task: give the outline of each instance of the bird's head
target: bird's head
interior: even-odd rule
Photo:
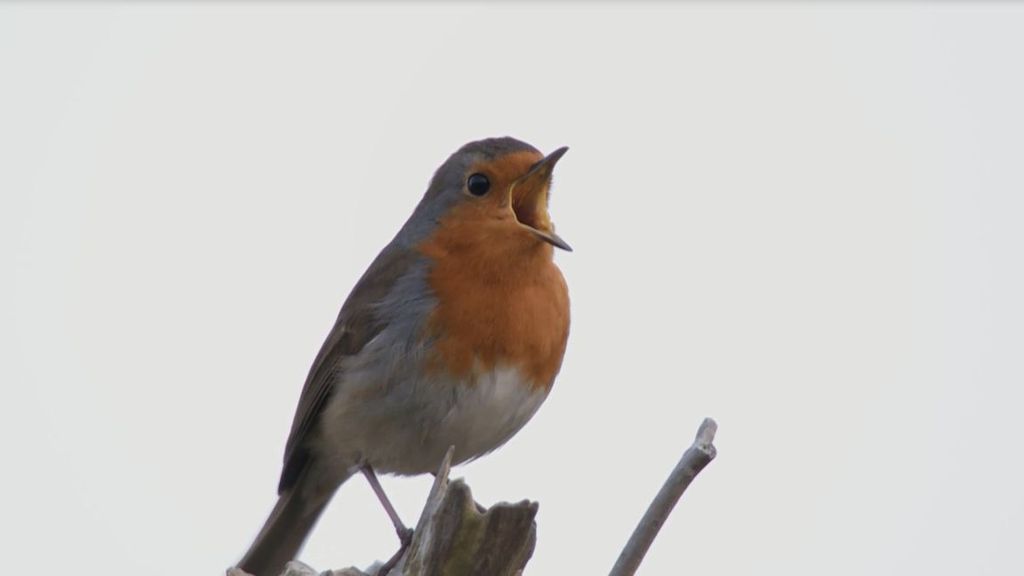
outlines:
[[[572,249],[555,231],[548,210],[553,168],[569,148],[563,147],[545,156],[529,144],[508,137],[481,140],[467,144],[454,153],[437,171],[426,194],[417,211],[419,218],[460,230],[466,242],[507,242],[511,240],[526,247],[547,244],[568,251]]]

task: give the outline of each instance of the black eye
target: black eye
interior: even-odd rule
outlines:
[[[478,197],[483,196],[489,191],[490,185],[489,179],[484,175],[480,173],[474,173],[467,179],[467,188],[471,194]]]

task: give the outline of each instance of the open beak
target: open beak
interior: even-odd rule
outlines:
[[[563,147],[556,150],[532,166],[528,172],[513,183],[509,190],[511,206],[519,223],[542,240],[565,251],[572,251],[571,247],[555,233],[547,210],[552,171],[555,165],[569,148]]]

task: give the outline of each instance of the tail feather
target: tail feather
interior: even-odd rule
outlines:
[[[281,494],[274,508],[248,551],[238,564],[239,568],[255,576],[278,576],[283,573],[285,565],[296,557],[307,537],[331,498],[320,498],[318,502],[310,502],[304,497],[301,480],[287,491]]]

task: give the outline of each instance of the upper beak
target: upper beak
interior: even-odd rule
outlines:
[[[510,196],[513,209],[520,223],[542,240],[566,251],[573,251],[570,246],[554,232],[547,210],[548,196],[552,173],[555,165],[564,154],[568,151],[568,147],[561,147],[533,165],[527,173],[515,181],[510,188]]]

